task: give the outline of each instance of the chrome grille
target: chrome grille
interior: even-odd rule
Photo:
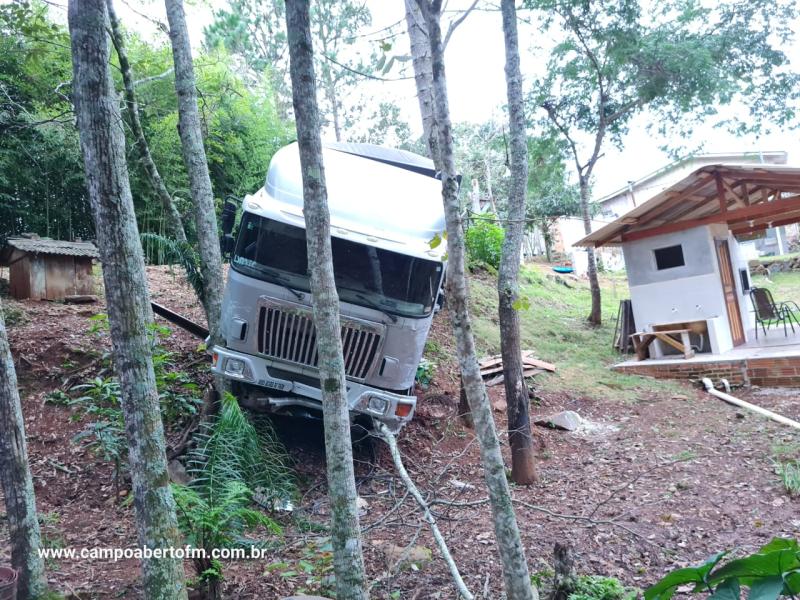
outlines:
[[[304,366],[317,367],[318,363],[316,332],[311,315],[310,309],[298,304],[278,302],[273,300],[262,300],[259,311],[257,344],[259,353],[272,358]],[[365,321],[345,317],[341,317],[341,334],[346,376],[352,379],[364,380],[378,357],[382,338],[383,326]]]

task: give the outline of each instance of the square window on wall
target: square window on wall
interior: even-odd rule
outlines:
[[[654,249],[654,253],[655,257],[657,270],[664,270],[678,267],[685,266],[685,262],[682,245],[678,244],[678,245]]]

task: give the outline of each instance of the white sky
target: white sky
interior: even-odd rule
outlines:
[[[446,52],[446,67],[450,103],[453,121],[483,122],[492,118],[503,119],[502,107],[505,103],[504,50],[500,13],[492,11],[473,11],[454,33]],[[669,163],[671,159],[658,148],[669,142],[647,131],[648,115],[642,114],[633,121],[620,151],[607,144],[595,172],[595,197],[600,197]],[[697,126],[691,139],[681,140],[684,147],[701,149],[705,152],[744,152],[784,150],[789,153],[789,164],[800,164],[800,139],[797,132],[777,132],[757,137],[738,138],[709,126]],[[422,130],[413,80],[389,82],[365,82],[363,89],[366,98],[393,100],[400,106],[404,117],[417,135]],[[163,2],[147,0],[117,0],[118,12],[129,28],[135,25],[146,37],[163,36],[142,14],[165,22]],[[535,49],[537,42],[548,45],[541,41],[535,27],[522,23],[520,27],[521,60],[523,75],[530,80],[544,68],[545,53]],[[223,6],[227,0],[187,0],[186,11],[193,47],[199,47],[203,39],[203,28],[212,21],[212,6]],[[404,19],[404,0],[365,0],[373,15],[373,23],[364,33],[374,32]],[[402,24],[391,31],[402,33],[393,39],[397,54],[408,54],[408,44]],[[455,11],[470,6],[471,0],[450,0],[447,9]],[[790,52],[795,64],[800,64],[800,53],[796,43]],[[397,77],[396,69],[387,77]]]

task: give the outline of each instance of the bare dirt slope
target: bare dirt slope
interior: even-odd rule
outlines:
[[[775,473],[773,461],[800,457],[800,437],[790,429],[730,407],[687,385],[680,394],[643,392],[633,401],[542,391],[531,409],[538,416],[569,408],[603,427],[577,434],[536,428],[541,482],[531,487],[514,489],[518,517],[533,572],[548,570],[554,540],[569,541],[575,546],[581,572],[617,576],[627,584],[644,588],[672,567],[695,563],[720,549],[736,547],[751,551],[775,535],[796,536],[800,527],[797,500],[789,496]],[[45,403],[46,393],[101,374],[104,339],[88,332],[103,304],[79,306],[9,301],[7,306],[16,316],[10,335],[20,382],[39,508],[43,520],[46,544],[65,547],[136,546],[131,506],[114,500],[112,466],[71,440],[87,423],[73,421],[71,408]],[[457,376],[444,362],[428,390],[422,390],[418,418],[401,434],[401,446],[408,470],[433,503],[442,528],[469,587],[500,599],[500,574],[482,482],[477,443],[457,417]],[[447,573],[421,517],[391,469],[391,463],[380,441],[358,443],[356,453],[359,492],[364,501],[365,550],[375,598],[455,598]],[[301,496],[293,516],[276,515],[286,528],[266,560],[226,562],[226,592],[230,598],[276,598],[296,590],[324,591],[330,561],[324,550],[324,524],[328,520],[320,423],[279,420],[277,426],[295,463]],[[52,586],[75,598],[140,598],[136,561],[61,560],[48,564]],[[177,272],[152,267],[149,272],[153,299],[199,320],[202,312]],[[205,378],[203,356],[192,336],[176,330],[165,342],[177,354],[180,368]],[[739,396],[794,418],[800,417],[797,391],[753,390]],[[424,550],[413,566],[395,564],[396,547],[419,546],[432,550],[433,559],[427,562]],[[452,352],[445,312],[437,317],[434,336],[445,353]],[[7,562],[7,534],[0,514],[0,563]],[[502,386],[490,388],[494,405],[502,407]],[[502,411],[495,411],[499,430],[506,426]]]

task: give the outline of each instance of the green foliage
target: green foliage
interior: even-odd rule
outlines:
[[[197,445],[190,455],[187,470],[194,478],[193,487],[212,503],[227,481],[240,481],[253,491],[259,504],[268,506],[276,500],[283,500],[294,493],[294,485],[284,452],[268,421],[260,421],[258,430],[248,419],[233,396],[227,393],[222,398],[219,415],[207,426],[205,431],[196,435]]]
[[[526,0],[525,5],[541,12],[543,29],[556,35],[559,41],[551,52],[546,76],[533,84],[531,100],[535,107],[545,111],[553,127],[574,143],[578,131],[594,137],[590,158],[579,160],[581,175],[590,176],[594,161],[600,156],[605,136],[618,145],[634,115],[646,108],[656,114],[650,121],[661,131],[686,129],[692,121],[687,116],[706,118],[716,115],[720,106],[736,102],[748,108],[732,126],[740,131],[757,129],[766,118],[780,124],[793,120],[797,78],[782,48],[789,44],[797,11],[794,4],[785,0],[746,0],[705,5],[693,0],[672,0],[650,4],[634,0],[617,0],[605,3],[587,3],[580,0]],[[784,95],[779,90],[793,90]]]
[[[290,497],[294,489],[284,453],[265,421],[260,431],[249,422],[233,396],[227,393],[223,396],[220,412],[214,420],[207,424],[205,432],[196,435],[199,443],[190,455],[187,470],[193,478],[190,486],[173,486],[178,512],[179,525],[188,543],[206,550],[207,556],[194,559],[194,567],[200,583],[210,591],[218,589],[222,576],[222,563],[210,559],[213,549],[254,546],[252,540],[244,544],[243,534],[261,525],[273,534],[281,534],[281,529],[274,521],[250,506],[254,501],[263,506],[271,506],[272,502]]]
[[[198,298],[202,301],[204,297],[204,284],[200,266],[200,259],[199,255],[192,245],[187,242],[181,242],[162,235],[151,233],[142,233],[141,238],[143,247],[155,246],[155,252],[159,254],[163,263],[178,264],[183,268],[187,281],[191,286]]]
[[[0,225],[0,244],[8,236],[31,230],[52,237],[90,237],[93,230],[92,220],[85,192],[78,136],[72,121],[69,83],[72,78],[69,37],[65,27],[49,20],[47,5],[40,1],[4,3],[0,8]]]
[[[194,564],[200,584],[206,586],[217,586],[222,578],[222,566],[220,562],[209,558],[214,549],[227,548],[239,548],[248,549],[254,542],[244,538],[244,534],[260,526],[275,534],[281,534],[281,528],[271,519],[259,511],[249,508],[252,501],[252,492],[242,481],[227,481],[222,484],[213,500],[201,494],[199,490],[188,486],[173,485],[172,489],[177,508],[178,524],[189,545],[206,551],[206,557],[194,559]]]
[[[87,415],[97,420],[92,421],[71,440],[75,444],[83,444],[95,454],[114,465],[113,477],[117,497],[119,492],[121,475],[128,449],[125,435],[124,420],[120,405],[121,393],[119,385],[115,379],[97,377],[90,381],[73,387],[72,390],[83,393],[68,404],[80,408],[73,417],[82,418]]]
[[[739,600],[742,585],[749,588],[749,600],[775,600],[780,596],[796,596],[800,591],[800,548],[796,540],[783,538],[775,538],[755,553],[745,557],[722,563],[728,552],[723,552],[715,555],[699,566],[678,569],[670,573],[645,591],[645,600],[669,600],[675,593],[679,587],[691,586],[691,592],[706,594],[715,600]]]
[[[494,221],[494,217],[474,217],[472,222],[465,235],[465,242],[469,260],[474,263],[483,263],[497,269],[500,264],[504,234],[504,230]]]
[[[200,397],[201,391],[198,385],[187,372],[177,370],[174,360],[174,353],[168,351],[157,342],[158,338],[154,337],[154,342],[152,348],[152,358],[162,417],[167,426],[178,424],[196,415],[202,402]]]
[[[569,181],[568,169],[565,161],[567,149],[564,141],[552,135],[528,138],[528,157],[529,163],[528,194],[526,210],[526,218],[539,229],[543,237],[548,261],[552,260],[550,254],[553,241],[553,227],[557,219],[566,216],[580,216],[580,199],[577,187]]]
[[[617,579],[612,577],[598,576],[579,576],[576,587],[574,592],[570,594],[569,600],[636,600],[638,593],[637,589],[627,588]]]
[[[50,15],[48,5],[38,0],[0,5],[0,225],[0,244],[6,236],[30,231],[60,239],[94,238],[93,220],[85,189],[82,159],[69,96],[72,73],[69,36],[66,27]],[[277,115],[273,91],[259,78],[244,78],[237,61],[222,51],[202,51],[194,58],[204,136],[213,188],[218,198],[243,195],[261,188],[268,163],[275,151],[290,141],[293,133],[288,123]],[[147,41],[129,30],[126,41],[136,86],[143,129],[155,162],[182,216],[190,243],[195,241],[188,186],[177,128],[177,104],[169,43]],[[164,235],[166,228],[162,206],[135,151],[129,147],[131,185],[139,230]],[[145,253],[150,262],[164,262],[165,256],[152,240],[145,240]],[[112,69],[119,90],[122,86],[118,69]]]
[[[425,358],[422,358],[416,370],[416,381],[423,389],[427,389],[435,374],[437,366],[435,363]]]
[[[28,316],[24,309],[8,302],[5,302],[2,309],[2,314],[5,324],[8,328],[20,325],[26,324],[29,320]]]
[[[302,551],[301,558],[291,563],[284,561],[268,564],[263,575],[272,577],[276,572],[279,577],[292,581],[297,587],[296,591],[300,594],[321,594],[327,596],[335,596],[335,576],[333,570],[333,550],[330,539],[326,537],[307,544]]]
[[[793,496],[800,494],[800,461],[797,460],[789,462],[785,462],[773,461],[773,465],[776,473],[780,478],[786,490]]]
[[[315,53],[315,69],[320,100],[320,116],[324,125],[331,126],[337,119],[339,128],[349,129],[363,119],[363,110],[368,103],[357,98],[356,88],[364,79],[358,73],[370,73],[381,68],[374,52],[365,58],[349,50],[361,29],[371,23],[371,13],[365,5],[351,0],[324,0],[312,3],[310,17],[315,47],[322,50]],[[214,11],[214,21],[205,31],[207,45],[212,48],[225,49],[240,58],[254,77],[268,75],[271,87],[275,90],[278,114],[288,114],[292,103],[289,76],[284,2],[280,0],[231,0],[225,8]],[[380,108],[374,117],[379,131],[381,127],[381,116],[393,127],[397,120],[391,110],[381,112]]]

